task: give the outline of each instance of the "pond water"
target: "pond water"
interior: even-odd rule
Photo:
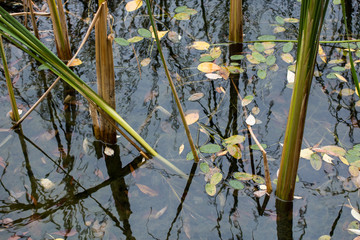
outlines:
[[[295,195],[301,197],[290,204],[292,219],[286,218],[288,212],[279,208],[275,195],[257,197],[256,192],[262,186],[254,181],[243,181],[244,189],[236,190],[229,184],[235,172],[245,172],[265,177],[261,152],[248,147],[255,143],[247,135],[244,112],[231,80],[238,86],[241,97],[252,95],[255,99],[246,107],[249,113],[253,110],[258,122],[252,128],[261,143],[266,144],[272,181],[275,190],[288,110],[292,91],[287,80],[289,65],[280,57],[287,52],[295,58],[297,45],[284,52],[284,43],[276,43],[265,56],[275,55],[275,64],[252,64],[246,58],[238,63],[245,72],[231,75],[229,79],[210,79],[197,69],[200,57],[215,47],[220,47],[221,55],[213,61],[219,65],[230,65],[232,55],[240,53],[228,47],[229,23],[229,1],[155,1],[154,11],[159,30],[168,30],[178,33],[182,38],[177,42],[166,35],[161,42],[170,71],[176,82],[177,91],[185,111],[197,111],[200,119],[189,127],[198,147],[211,143],[221,145],[224,139],[234,135],[246,136],[242,146],[242,159],[235,159],[228,153],[221,155],[201,153],[201,163],[207,163],[213,171],[219,170],[224,177],[216,186],[216,194],[210,197],[205,190],[206,176],[198,165],[185,159],[190,149],[155,43],[148,38],[125,47],[114,43],[114,56],[116,80],[116,110],[158,152],[191,177],[186,181],[156,159],[143,162],[137,151],[120,135],[116,146],[108,146],[116,151],[113,157],[105,157],[102,152],[103,144],[94,138],[87,100],[78,94],[64,104],[69,91],[60,83],[22,125],[22,131],[8,131],[12,124],[7,114],[10,108],[3,71],[0,77],[0,164],[0,239],[51,239],[55,238],[74,239],[317,239],[323,235],[330,235],[334,239],[351,239],[357,236],[347,231],[348,225],[355,220],[346,204],[358,205],[358,177],[351,177],[347,166],[338,157],[332,156],[332,163],[323,161],[320,170],[314,170],[309,160],[300,159]],[[350,70],[346,68],[346,53],[339,44],[321,44],[327,57],[326,64],[318,56],[309,102],[303,147],[339,146],[348,151],[359,142],[360,136],[357,111],[358,96],[348,89],[354,90]],[[254,40],[263,35],[274,35],[278,39],[296,39],[298,23],[286,18],[300,18],[300,2],[255,0],[243,2],[245,41]],[[17,49],[6,43],[8,61],[12,68],[18,104],[25,112],[39,98],[55,78],[49,71],[38,71],[39,64]],[[115,37],[127,39],[138,35],[137,29],[150,27],[145,5],[133,12],[126,12],[124,1],[110,1],[109,6]],[[95,1],[70,1],[65,5],[72,47],[76,50],[88,27],[87,19],[92,18],[96,8]],[[83,80],[96,90],[94,35],[92,35],[78,57],[84,62],[74,70]],[[340,6],[330,2],[321,40],[342,40],[345,33]],[[43,43],[55,51],[49,18],[41,17],[38,21]],[[354,38],[359,39],[359,5],[356,1],[349,5],[350,28]],[[177,20],[173,18],[176,8],[184,5],[197,11],[189,20]],[[213,45],[207,50],[198,50],[190,47],[194,41],[204,41]],[[241,55],[252,54],[254,44],[243,44]],[[204,93],[203,97],[196,101],[187,100],[195,93]],[[56,185],[48,189],[44,187],[44,178]],[[137,63],[147,58],[152,59],[148,65],[142,66]],[[344,76],[349,82],[341,81],[334,73]],[[265,77],[260,77],[259,69],[267,72]],[[46,1],[34,1],[41,8]],[[183,144],[185,149],[179,154],[179,149]]]

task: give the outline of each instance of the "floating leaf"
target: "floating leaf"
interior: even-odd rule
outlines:
[[[318,53],[321,59],[325,64],[327,60],[326,55],[321,45],[319,43],[319,46]]]
[[[128,42],[133,43],[135,43],[140,41],[144,39],[144,38],[140,36],[136,36],[134,37],[133,37],[129,39],[128,38]]]
[[[150,38],[152,37],[152,33],[148,30],[144,28],[141,28],[136,31],[140,34],[139,35],[145,38]]]
[[[280,26],[276,26],[273,31],[274,33],[278,33],[283,32],[286,30],[284,27]]]
[[[244,59],[244,56],[242,55],[232,55],[230,58],[230,59],[235,61],[236,60],[240,60]]]
[[[276,57],[273,55],[271,55],[267,57],[266,60],[266,64],[269,66],[273,65],[273,63],[274,65],[276,61]]]
[[[263,52],[265,49],[264,45],[261,43],[258,42],[254,44],[254,48],[259,52]]]
[[[260,53],[255,51],[252,53],[252,55],[256,61],[261,62],[266,62],[266,58]]]
[[[114,154],[114,150],[111,148],[107,146],[106,146],[104,150],[104,154],[108,156],[113,156]]]
[[[200,93],[195,93],[191,95],[188,99],[190,101],[196,101],[200,99],[204,96],[204,93],[198,92]]]
[[[210,50],[210,56],[214,59],[218,58],[218,56],[219,58],[221,54],[221,50],[220,47],[216,47]]]
[[[50,180],[46,178],[42,178],[41,180],[40,178],[40,182],[41,186],[43,186],[45,190],[48,190],[56,186],[55,185],[51,180]]]
[[[169,31],[168,36],[169,40],[173,42],[173,43],[177,43],[181,40],[181,36],[177,33],[173,31]]]
[[[339,71],[339,72],[347,70],[343,67],[337,66],[330,68],[335,71]]]
[[[188,13],[182,12],[180,13],[178,13],[174,15],[174,18],[177,20],[190,20],[190,15]]]
[[[222,78],[223,77],[218,74],[210,73],[208,73],[204,75],[206,76],[206,77],[210,79],[215,79],[213,80],[218,79]]]
[[[321,169],[322,163],[321,157],[316,153],[314,153],[311,155],[310,162],[312,167],[317,171]]]
[[[327,235],[323,235],[319,237],[318,240],[331,240],[331,236]]]
[[[293,63],[294,61],[294,60],[293,56],[289,53],[283,53],[282,55],[281,53],[281,58],[287,63]]]
[[[219,172],[215,173],[214,173],[211,178],[210,180],[210,184],[216,185],[217,184],[222,180],[223,175]]]
[[[115,38],[114,41],[118,44],[122,46],[128,46],[130,44],[126,39],[122,38]]]
[[[256,122],[256,121],[255,117],[251,114],[250,113],[246,120],[246,123],[251,126],[253,126]]]
[[[231,74],[239,74],[244,72],[244,71],[241,67],[235,66],[231,66],[227,67],[227,68]]]
[[[186,13],[192,15],[196,14],[198,12],[194,9],[188,8],[183,11]]]
[[[157,212],[153,213],[150,215],[149,214],[149,219],[157,219],[163,215],[167,209],[167,206],[166,206]]]
[[[281,16],[276,16],[275,18],[276,22],[282,25],[285,23],[284,18],[280,17]]]
[[[279,68],[280,67],[276,64],[273,65],[268,69],[274,72],[276,72]]]
[[[204,163],[200,163],[200,168],[202,172],[207,173],[210,171],[209,165],[207,163],[203,162]]]
[[[220,68],[217,64],[209,62],[206,62],[199,64],[197,68],[198,68],[198,70],[202,72],[209,73],[219,70],[220,70]]]
[[[358,211],[353,208],[352,207],[351,213],[354,218],[358,221],[360,221],[360,215]]]
[[[194,155],[193,155],[192,151],[191,151],[187,154],[186,159],[187,160],[189,161],[194,159]],[[199,154],[199,152],[200,151],[196,150],[197,154]]]
[[[288,83],[294,83],[295,81],[295,73],[289,70],[287,72],[287,79]]]
[[[245,136],[239,135],[234,135],[230,137],[225,139],[224,142],[228,145],[232,145],[239,144],[245,141],[246,137],[245,139]]]
[[[230,180],[229,183],[230,186],[235,189],[240,190],[244,189],[244,185],[241,181],[235,180]]]
[[[257,76],[261,79],[265,79],[267,75],[267,72],[265,68],[265,70],[261,69],[260,68],[257,72]]]
[[[250,146],[251,149],[256,150],[260,150],[259,146],[256,144],[254,144]],[[265,144],[260,144],[263,148],[264,149],[268,148],[267,147],[267,145]]]
[[[69,66],[70,67],[72,67],[77,66],[82,64],[82,61],[80,59],[76,58],[76,60],[75,58]]]
[[[210,46],[210,44],[204,41],[196,41],[196,43],[195,41],[191,47],[196,49],[199,50],[207,50]]]
[[[341,4],[341,0],[333,0],[333,4],[336,5],[337,5]]]
[[[175,11],[175,12],[180,13],[185,11],[188,7],[186,6],[180,6],[176,8]]]
[[[201,62],[210,62],[214,61],[214,58],[209,55],[211,54],[205,54],[201,56],[199,60]]]
[[[284,53],[286,53],[290,52],[293,48],[294,45],[293,42],[289,42],[285,44],[284,45],[282,49]]]
[[[251,111],[254,115],[256,115],[260,113],[260,108],[258,107],[253,107]]]
[[[199,119],[199,114],[197,110],[193,111],[195,110],[191,111],[187,111],[189,112],[185,115],[185,118],[187,125],[190,125],[198,121]]]
[[[291,23],[298,23],[299,21],[299,19],[293,18],[284,18],[284,22]]]
[[[260,63],[260,61],[256,60],[253,55],[247,54],[246,57],[249,62],[256,65]]]
[[[145,67],[146,66],[151,62],[151,59],[150,58],[146,58],[144,59],[140,62],[141,66]]]
[[[259,190],[254,192],[255,197],[259,198],[266,194],[266,190]]]
[[[276,39],[276,36],[272,35],[261,35],[263,36],[259,36],[258,39],[259,40],[263,41],[274,40]]]
[[[153,197],[157,196],[158,194],[159,193],[155,191],[149,187],[145,185],[141,184],[136,184],[136,185],[139,189],[139,190],[145,194],[150,196]]]
[[[129,2],[128,2],[125,7],[125,9],[129,12],[130,12],[134,11],[138,9],[143,5],[143,1],[141,0],[134,0]]]
[[[349,166],[349,170],[348,168],[350,175],[351,173],[351,176],[355,177],[359,176],[359,168],[355,166]]]
[[[183,152],[184,148],[184,144],[182,144],[179,148],[179,155]]]
[[[218,72],[219,75],[226,80],[228,79],[230,75],[230,71],[225,67],[221,67],[219,71]]]
[[[348,82],[344,77],[339,74],[335,73],[334,74],[339,80],[344,82]]]
[[[217,152],[221,151],[222,148],[220,148],[222,147],[216,144],[207,144],[202,146],[201,146],[199,150],[204,153],[209,153],[209,154],[213,153],[217,153]]]
[[[334,159],[327,154],[324,154],[322,158],[325,162],[332,164],[332,162]]]
[[[264,178],[260,176],[256,175],[254,175],[252,179],[253,181],[259,184],[264,184],[265,182]]]
[[[271,48],[274,48],[276,46],[274,42],[263,42],[262,45],[263,45],[265,49],[265,53],[268,54],[266,51],[267,50],[274,50]]]
[[[255,96],[249,95],[248,95],[242,99],[242,106],[246,106],[251,103],[254,97]]]
[[[345,165],[349,165],[349,163],[345,157],[341,156],[339,156],[339,158]]]
[[[214,196],[216,193],[216,186],[213,184],[207,183],[205,186],[206,193],[210,196]]]
[[[355,92],[353,89],[345,88],[341,90],[340,91],[340,95],[345,96],[350,96],[354,94]]]
[[[239,179],[237,180],[242,180],[246,181],[247,180],[251,180],[253,179],[253,175],[248,173],[242,172],[235,172],[234,174],[234,178]]]
[[[242,155],[240,147],[237,145],[227,145],[227,150],[231,156],[237,159],[241,159]]]

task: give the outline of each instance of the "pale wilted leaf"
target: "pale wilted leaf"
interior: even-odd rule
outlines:
[[[105,147],[104,152],[105,155],[109,156],[113,156],[114,154],[114,150],[109,147]]]
[[[358,229],[349,229],[347,230],[358,235],[360,235],[360,230]]]
[[[183,12],[181,12],[176,14],[175,13],[174,18],[177,20],[190,20],[190,14]]]
[[[280,26],[276,26],[273,31],[274,33],[278,33],[283,32],[286,30],[284,27]]]
[[[159,193],[149,187],[145,185],[141,184],[136,184],[136,185],[139,189],[139,190],[145,194],[150,196],[153,197],[157,196],[158,194]]]
[[[326,55],[321,45],[319,43],[319,46],[318,53],[321,59],[325,64],[327,60]]]
[[[150,219],[157,219],[163,215],[167,209],[167,206],[165,206],[165,207],[158,211],[154,213],[149,216]]]
[[[212,73],[208,73],[204,75],[206,76],[206,77],[210,79],[215,79],[213,80],[218,79],[222,78],[223,77],[218,74]]]
[[[341,156],[339,156],[339,158],[345,165],[349,165],[349,163],[345,157]]]
[[[325,162],[332,164],[333,158],[328,155],[329,154],[324,154],[322,158]]]
[[[247,54],[246,57],[249,62],[256,65],[260,63],[260,61],[256,60],[253,55]]]
[[[324,150],[328,155],[339,156],[345,156],[346,152],[346,150],[341,147],[333,145],[327,145],[329,146],[325,146],[321,147],[321,150]]]
[[[254,194],[257,198],[259,198],[266,194],[266,190],[257,190],[259,191],[255,191]]]
[[[295,79],[295,73],[289,70],[287,72],[287,79],[288,83],[294,83]]]
[[[360,215],[358,211],[353,208],[351,211],[352,216],[358,221],[360,221]]]
[[[158,96],[158,92],[153,90],[152,90],[147,93],[146,94],[144,98],[144,103],[148,102],[149,101]]]
[[[41,180],[40,178],[40,182],[41,186],[42,186],[47,190],[53,188],[55,185],[52,181],[46,178],[42,178]]]
[[[251,114],[250,113],[246,120],[246,123],[251,126],[253,126],[256,122],[256,121],[255,117]]]
[[[185,113],[185,118],[187,125],[190,125],[198,121],[199,119],[199,114],[197,110],[193,110],[191,111],[187,111],[187,113]]]
[[[204,41],[197,41],[193,43],[191,47],[194,48],[198,50],[207,50],[210,46],[210,44]]]
[[[202,72],[209,73],[219,70],[220,70],[220,68],[217,64],[209,62],[206,62],[199,64],[197,68],[198,68],[198,70]]]
[[[125,7],[128,12],[131,12],[137,10],[139,8],[143,5],[143,1],[141,0],[135,0],[128,2]]]
[[[355,92],[353,89],[345,88],[341,90],[340,91],[340,95],[345,96],[350,96],[354,94]]]
[[[351,176],[355,177],[359,176],[359,168],[355,166],[349,166],[349,171],[351,175]]]
[[[313,151],[309,148],[305,148],[307,149],[302,149],[300,152],[300,157],[305,159],[309,160],[311,159],[311,155],[315,152]]]
[[[210,56],[215,59],[219,57],[220,57],[221,53],[221,51],[220,47],[216,47],[210,50]]]
[[[87,138],[85,136],[85,139],[83,141],[83,146],[82,144],[84,152],[86,154],[88,154],[89,150],[89,143]]]
[[[100,169],[96,169],[94,173],[96,173],[94,174],[100,178],[100,179],[104,180],[104,177],[102,171]]]
[[[204,96],[204,93],[198,92],[200,93],[195,93],[191,95],[188,99],[190,101],[196,101],[200,99]]]
[[[293,18],[284,18],[284,20],[283,18],[284,22],[291,23],[298,23],[299,21],[299,19]]]
[[[152,61],[151,60],[150,58],[146,58],[144,59],[140,62],[141,66],[146,67],[144,66],[150,65],[148,64]]]
[[[334,74],[340,81],[347,82],[347,81],[344,77],[337,73],[334,73]]]
[[[219,75],[226,80],[229,78],[230,74],[230,73],[229,69],[225,67],[221,67],[219,71],[218,72]]]

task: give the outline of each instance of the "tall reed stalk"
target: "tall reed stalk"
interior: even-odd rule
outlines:
[[[319,44],[319,39],[322,25],[328,4],[329,0],[302,0],[301,7],[300,23],[298,40],[297,59],[296,67],[295,84],[292,95],[283,148],[276,192],[277,197],[283,200],[292,200],[294,195],[295,185],[304,129],[308,99],[310,91]]]
[[[55,0],[47,0],[50,11],[51,20],[52,20],[55,39],[57,51],[59,58],[63,60],[70,60],[71,58],[71,51],[66,22],[64,10],[62,0],[57,0],[57,5]]]
[[[243,17],[242,4],[242,0],[230,0],[230,15],[229,40],[233,42],[237,42],[238,43],[243,42]]]
[[[14,93],[11,79],[6,58],[4,49],[3,42],[2,34],[0,34],[0,55],[2,59],[5,76],[10,100],[12,109],[12,120],[14,121],[18,121],[20,118],[18,111],[18,110]]]

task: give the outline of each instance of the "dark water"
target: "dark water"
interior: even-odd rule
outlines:
[[[248,181],[244,190],[234,190],[228,183],[235,171],[247,172],[265,176],[260,151],[248,150],[254,141],[245,140],[242,160],[236,160],[228,154],[212,159],[210,155],[203,154],[202,161],[220,169],[224,178],[217,186],[217,194],[211,198],[205,191],[206,181],[198,166],[191,161],[186,161],[186,155],[190,150],[156,47],[152,41],[146,39],[125,48],[114,43],[114,56],[116,79],[116,110],[157,151],[186,173],[193,173],[194,177],[186,181],[154,159],[144,163],[136,150],[120,136],[113,157],[103,157],[100,143],[93,136],[92,125],[88,110],[88,103],[78,94],[68,105],[63,102],[69,92],[63,84],[59,84],[52,93],[23,124],[22,132],[7,132],[12,124],[6,114],[10,109],[4,76],[0,80],[0,120],[0,156],[4,163],[1,167],[0,188],[0,239],[7,239],[14,235],[42,239],[62,238],[71,239],[293,239],[317,239],[322,235],[330,235],[335,239],[351,239],[355,237],[347,232],[348,224],[354,220],[348,208],[343,206],[349,199],[356,208],[358,196],[357,187],[351,182],[348,167],[335,157],[332,164],[323,162],[321,170],[315,171],[308,160],[301,159],[299,167],[299,180],[294,194],[303,198],[293,201],[292,211],[293,219],[288,219],[288,213],[279,207],[274,196],[257,198],[253,194],[259,185]],[[182,36],[180,43],[174,43],[166,37],[161,41],[171,74],[182,78],[175,84],[185,110],[199,110],[199,122],[189,126],[198,147],[210,142],[221,144],[221,139],[237,134],[246,135],[245,117],[230,80],[210,80],[197,70],[200,55],[206,52],[188,48],[196,39],[214,44],[228,42],[229,1],[157,1],[154,10],[159,30],[173,30]],[[326,77],[333,67],[346,65],[323,63],[319,57],[315,70],[323,74],[314,78],[309,103],[303,148],[316,145],[338,145],[348,150],[358,143],[360,135],[355,95],[339,96],[339,90],[346,88],[354,89],[349,69],[341,73],[349,83]],[[280,57],[284,44],[278,43],[275,48],[276,63],[279,67],[278,71],[268,71],[265,79],[257,78],[257,67],[244,60],[240,64],[245,72],[233,78],[242,96],[255,95],[254,101],[247,107],[249,111],[256,105],[261,111],[256,117],[261,123],[252,126],[261,144],[266,142],[272,180],[276,179],[276,172],[279,166],[287,114],[292,90],[287,87],[287,65]],[[255,40],[259,35],[273,34],[276,15],[285,18],[300,18],[300,3],[293,1],[258,1],[244,1],[244,40]],[[8,62],[19,72],[15,87],[18,102],[26,111],[55,79],[51,72],[38,72],[38,64],[25,54],[6,43]],[[137,35],[137,28],[149,28],[150,23],[144,6],[128,14],[123,1],[112,1],[109,6],[114,22],[113,27],[116,37],[129,38]],[[73,49],[77,48],[88,27],[85,18],[92,17],[96,7],[93,2],[69,1],[66,5],[69,30]],[[96,90],[94,35],[93,34],[78,57],[85,63],[75,69],[76,73]],[[330,3],[321,40],[342,40],[344,33],[340,6]],[[166,16],[164,12],[173,16],[175,7],[185,5],[198,11],[189,21],[177,21]],[[38,23],[45,44],[55,51],[49,19],[42,17]],[[358,38],[358,3],[354,2],[350,12],[350,28],[354,38]],[[296,39],[298,23],[285,23],[286,32],[276,33],[277,39]],[[328,60],[339,59],[343,54],[335,44],[323,44]],[[222,55],[216,60],[217,64],[229,64],[231,54],[228,45],[221,45]],[[205,97],[195,102],[187,101],[190,95],[197,92],[203,92]],[[151,58],[150,65],[141,68],[140,78],[137,60]],[[50,179],[56,186],[47,190],[41,184],[41,179]],[[251,53],[249,45],[243,45],[243,53]],[[144,101],[150,92],[157,93],[149,100]],[[179,155],[179,148],[183,143],[186,149]],[[221,86],[226,93],[216,91]],[[43,1],[36,2],[41,8]],[[295,47],[290,53],[295,56]],[[66,237],[59,235],[68,232]],[[200,128],[207,130],[207,135]]]

